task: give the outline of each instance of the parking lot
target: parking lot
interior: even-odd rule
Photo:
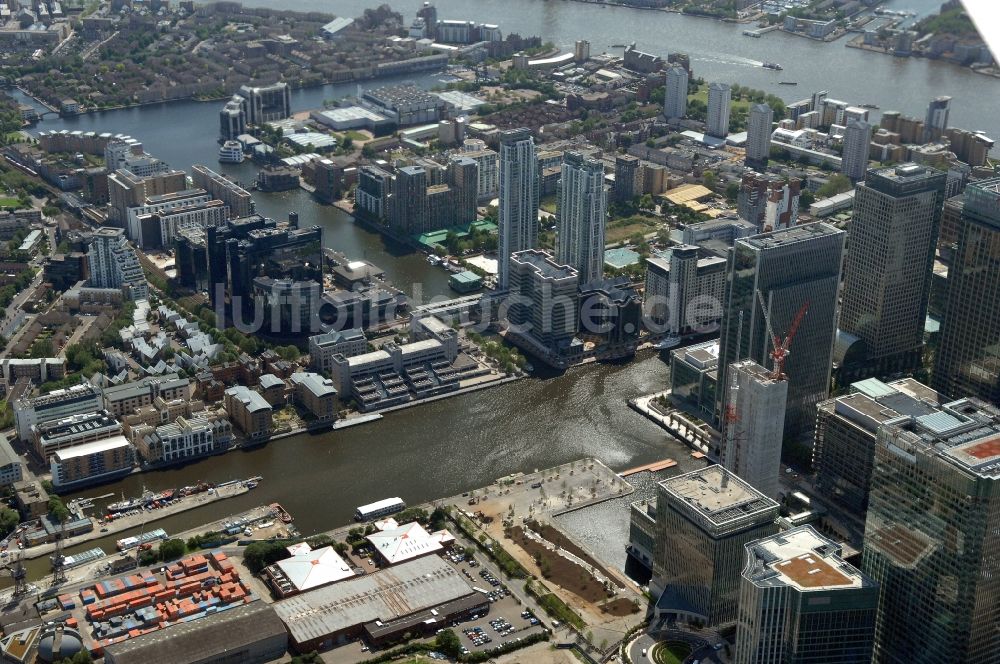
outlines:
[[[545,629],[538,618],[525,610],[524,606],[514,597],[502,582],[480,566],[476,559],[466,560],[463,554],[459,552],[449,557],[452,563],[474,588],[484,591],[491,603],[489,612],[481,615],[475,615],[469,620],[460,623],[453,628],[459,637],[463,647],[468,651],[489,650],[521,639]]]

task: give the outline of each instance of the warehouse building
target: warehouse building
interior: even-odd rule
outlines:
[[[297,652],[322,651],[355,638],[364,638],[371,646],[379,646],[400,640],[405,632],[417,636],[423,633],[432,634],[452,621],[476,613],[488,612],[489,602],[485,595],[473,589],[453,567],[437,556],[427,556],[370,574],[297,595],[274,604],[274,608],[288,630],[292,645]]]
[[[182,623],[109,646],[105,650],[105,664],[173,664],[180,661],[189,664],[261,664],[283,657],[287,647],[287,634],[273,608],[260,600],[196,620]]]

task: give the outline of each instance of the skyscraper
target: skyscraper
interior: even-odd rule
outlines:
[[[392,182],[390,225],[393,229],[402,234],[421,233],[427,230],[427,200],[428,179],[426,170],[421,166],[406,166],[398,169]]]
[[[603,278],[603,273],[607,196],[604,184],[604,172],[602,163],[596,159],[588,158],[576,152],[566,152],[563,159],[562,174],[557,186],[557,262],[576,268],[581,283],[586,283]]]
[[[877,613],[875,659],[876,664],[926,664],[941,662],[984,664],[997,662],[997,599],[1000,595],[1000,576],[996,572],[1000,535],[996,520],[1000,509],[1000,409],[972,398],[943,405],[942,411],[932,416],[904,416],[882,425],[878,430],[869,506],[866,519],[862,570],[881,586],[881,602]]]
[[[857,181],[863,179],[867,170],[872,130],[872,125],[863,121],[851,121],[847,126],[843,146],[841,172],[853,181]]]
[[[937,139],[941,137],[947,127],[950,109],[951,96],[939,96],[930,102],[928,106],[923,129],[925,142],[929,142]]]
[[[715,82],[709,85],[707,120],[707,127],[706,131],[708,135],[724,139],[729,133],[729,122],[731,93],[729,84]]]
[[[814,530],[812,526],[802,526],[746,545],[746,561],[740,585],[735,664],[869,664],[873,653],[875,618],[879,600],[878,585],[841,558],[841,547]]]
[[[148,295],[148,285],[143,271],[134,250],[128,245],[124,229],[108,227],[101,227],[96,230],[88,250],[88,259],[91,285],[100,288],[126,288],[132,300],[145,299]]]
[[[666,71],[665,80],[664,115],[667,119],[676,118],[683,118],[686,114],[689,77],[688,71],[680,65],[672,65]]]
[[[1000,177],[969,183],[964,193],[964,207],[959,221],[957,249],[949,269],[946,313],[942,324],[940,346],[937,354],[932,384],[938,390],[951,396],[976,396],[994,403],[1000,403],[1000,276]]]
[[[502,131],[500,138],[500,175],[498,248],[499,275],[498,284],[501,289],[509,287],[510,255],[515,252],[533,248],[537,245],[538,230],[539,176],[533,139],[528,128]]]
[[[557,263],[548,252],[536,249],[530,249],[514,253],[510,258],[510,291],[512,296],[512,303],[508,311],[508,319],[512,329],[520,338],[532,341],[540,351],[558,355],[559,351],[568,347],[577,331],[579,319],[577,290],[580,282],[575,268]]]
[[[782,439],[788,384],[786,378],[777,375],[752,360],[744,360],[728,365],[727,393],[725,397],[726,410],[722,419],[720,463],[763,494],[772,498],[778,498]]]
[[[260,126],[267,122],[288,118],[291,114],[290,105],[290,88],[286,82],[277,82],[266,86],[241,86],[238,94],[244,99],[244,110],[247,124]]]
[[[683,621],[702,621],[712,625],[730,624],[736,620],[740,573],[744,565],[744,546],[752,541],[775,534],[777,529],[778,504],[720,465],[714,465],[662,481],[658,487],[650,593],[656,598],[656,616]]]
[[[768,104],[761,103],[751,106],[748,116],[746,151],[746,165],[752,168],[762,169],[766,168],[769,157],[773,117],[773,111]]]
[[[920,366],[925,321],[936,245],[944,196],[946,173],[912,163],[870,171],[865,182],[859,183],[855,191],[854,212],[850,227],[850,257],[845,268],[843,296],[839,328],[865,342],[865,367],[848,372],[851,382],[868,376],[911,371]]]
[[[457,225],[464,225],[476,221],[476,211],[479,192],[478,188],[479,168],[476,160],[460,155],[452,156],[449,162],[447,175],[448,183],[454,193],[455,221]]]
[[[811,223],[737,240],[729,256],[729,275],[720,341],[720,368],[740,360],[749,358],[764,366],[769,366],[773,344],[767,331],[761,297],[770,313],[771,325],[776,335],[787,335],[801,308],[807,307],[783,368],[789,380],[784,432],[786,438],[812,428],[816,404],[827,398],[836,325],[837,301],[845,236],[844,232],[824,223]],[[716,400],[716,412],[721,415],[725,404],[727,374],[720,370]]]
[[[638,158],[631,155],[617,155],[615,163],[614,201],[618,202],[622,202],[626,203],[631,202],[639,190],[637,186],[638,171],[640,162]]]

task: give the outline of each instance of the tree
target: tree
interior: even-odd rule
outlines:
[[[68,520],[70,513],[68,509],[62,501],[57,495],[50,495],[48,502],[48,512],[52,519],[57,523],[62,523]]]
[[[161,561],[165,562],[179,558],[186,552],[186,546],[184,540],[180,539],[168,539],[160,544],[159,549],[159,557]]]
[[[738,197],[740,186],[737,182],[732,182],[727,185],[725,193],[726,198],[729,203],[732,203],[736,202]]]
[[[267,541],[265,542],[255,542],[246,547],[244,554],[244,562],[251,572],[256,573],[268,566],[278,561],[290,557],[286,548],[288,541]]]
[[[294,656],[291,660],[291,664],[323,664],[323,660],[315,650],[307,654]]]
[[[459,638],[452,629],[445,629],[437,635],[435,643],[437,649],[450,658],[457,658],[461,653],[462,644]]]
[[[703,172],[702,178],[704,186],[710,189],[714,190],[717,183],[717,177],[715,173],[711,170],[707,170]]]
[[[832,176],[829,180],[816,191],[817,198],[827,198],[849,190],[853,187],[851,180],[846,176],[842,174],[837,174]]]
[[[20,520],[18,512],[7,507],[2,507],[0,510],[0,535],[6,535],[13,531],[17,526]]]

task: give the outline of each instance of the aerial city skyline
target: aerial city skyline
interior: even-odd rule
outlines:
[[[997,583],[993,569],[1000,495],[1000,167],[994,141],[1000,69],[971,6],[957,0],[902,6],[887,0],[622,0],[618,3],[512,1],[501,6],[406,0],[367,7],[343,0],[292,7],[184,0],[0,0],[0,481],[0,660],[51,664],[476,662],[758,664],[996,663]]]

